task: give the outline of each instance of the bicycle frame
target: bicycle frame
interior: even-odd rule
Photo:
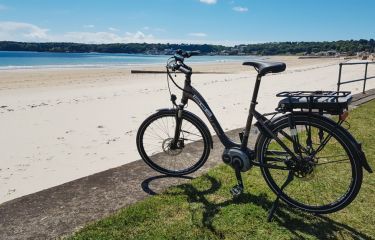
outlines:
[[[340,92],[332,93],[328,91],[312,92],[301,91],[295,92],[281,92],[278,97],[290,97],[281,100],[275,113],[262,114],[255,110],[262,77],[269,73],[277,73],[285,70],[285,64],[256,61],[247,62],[243,64],[253,66],[258,72],[253,90],[245,128],[240,134],[240,142],[234,142],[224,131],[212,110],[202,95],[191,84],[192,69],[183,63],[183,59],[194,55],[189,52],[178,50],[175,56],[170,58],[167,63],[168,86],[174,109],[165,109],[152,115],[143,122],[137,133],[137,148],[143,159],[150,167],[162,173],[177,176],[191,173],[199,169],[208,158],[212,144],[212,139],[206,125],[194,114],[184,110],[189,100],[197,104],[208,120],[225,148],[222,154],[222,161],[234,169],[237,183],[230,191],[233,197],[238,197],[243,193],[244,189],[241,173],[249,170],[254,166],[261,167],[264,178],[276,196],[268,215],[269,222],[278,207],[280,199],[291,205],[300,209],[316,213],[330,213],[341,209],[352,201],[359,190],[362,174],[355,161],[359,161],[366,170],[371,171],[360,145],[344,128],[340,127],[345,118],[340,117],[338,123],[322,115],[326,112],[335,115],[342,114],[348,108],[349,98],[342,102],[337,101],[340,96]],[[342,198],[336,199],[330,205],[319,202],[319,205],[307,203],[284,192],[285,188],[296,178],[305,178],[309,181],[314,175],[314,171],[317,165],[350,160],[352,172],[346,175],[351,177],[347,192],[343,192]],[[193,160],[198,162],[187,169],[164,168],[153,161],[145,151],[143,140],[147,127],[161,118],[172,116],[175,120],[175,126],[169,125],[174,131],[174,136],[170,136],[170,131],[165,132],[167,136],[166,140],[159,136],[156,141],[162,143],[163,157],[175,156],[171,150],[181,153],[185,146],[191,142],[203,142],[203,152],[201,156]],[[325,147],[332,137],[337,140],[331,144],[342,146],[348,158],[342,159],[342,155],[332,156],[327,151],[316,157],[315,155]],[[254,150],[247,146],[254,117],[257,121],[255,126],[261,131]],[[336,98],[336,105],[328,104],[315,105],[313,98],[328,95]],[[185,74],[185,80],[183,88],[176,83],[168,70]],[[170,79],[182,93],[181,104],[176,104],[176,95],[172,94],[169,84]],[[288,174],[284,183],[275,180],[269,169],[276,169],[283,171],[283,175]],[[200,131],[196,134],[191,130],[182,128],[185,120]],[[311,100],[293,102],[289,99],[300,94]],[[189,152],[199,152],[194,148],[187,148],[186,159],[190,160]],[[199,139],[189,139],[188,134],[197,135]],[[312,133],[317,134],[318,139],[312,137]],[[178,160],[184,160],[185,156],[183,154]],[[333,168],[327,172],[330,173],[337,170]],[[330,180],[336,182],[336,176]],[[279,113],[284,115],[274,118]],[[333,161],[326,160],[332,157]],[[335,157],[341,157],[337,161]],[[317,189],[318,194],[321,189]]]
[[[258,74],[256,80],[251,101],[245,129],[243,133],[243,137],[240,144],[233,141],[226,135],[217,119],[206,101],[203,97],[195,88],[191,86],[191,74],[187,74],[186,77],[181,101],[181,105],[179,105],[179,110],[183,110],[184,107],[187,103],[189,99],[196,103],[205,115],[212,126],[221,142],[225,148],[231,148],[235,147],[239,148],[243,151],[247,150],[248,139],[250,134],[253,118],[257,120],[261,127],[260,131],[264,131],[275,139],[286,152],[291,155],[294,160],[298,160],[294,153],[269,129],[265,122],[268,119],[254,109],[257,104],[257,99],[261,81],[262,76]],[[178,139],[179,127],[176,127],[176,139]],[[180,123],[178,120],[176,125],[180,127]]]

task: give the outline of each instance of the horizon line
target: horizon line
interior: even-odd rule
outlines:
[[[47,44],[52,43],[59,44],[57,43],[66,44],[71,44],[94,45],[100,45],[123,44],[150,44],[179,45],[209,45],[218,46],[233,47],[243,45],[258,45],[263,44],[294,43],[322,43],[329,42],[352,41],[359,41],[363,40],[368,41],[375,41],[373,38],[366,39],[364,38],[360,38],[358,39],[349,39],[345,40],[341,39],[337,40],[332,40],[310,41],[303,41],[305,40],[297,41],[263,41],[247,43],[240,43],[232,45],[219,44],[215,43],[189,43],[183,42],[179,43],[167,42],[124,42],[102,43],[87,43],[81,42],[59,41],[24,41],[4,40],[0,40],[0,42],[26,43],[39,44]]]

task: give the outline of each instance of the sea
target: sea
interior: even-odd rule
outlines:
[[[166,64],[167,59],[172,56],[164,55],[127,54],[117,53],[63,53],[41,52],[8,51],[0,51],[0,70],[9,69],[21,69],[44,68],[77,68],[120,67],[136,65],[157,64]],[[194,56],[186,60],[186,63],[230,62],[250,60],[254,58],[254,56]]]

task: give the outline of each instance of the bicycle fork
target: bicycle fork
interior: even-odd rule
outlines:
[[[182,120],[183,106],[178,106],[178,111],[177,111],[175,119],[176,121],[175,133],[174,134],[173,141],[171,143],[171,147],[170,145],[171,150],[174,150],[178,148],[180,146],[178,146],[181,130]]]

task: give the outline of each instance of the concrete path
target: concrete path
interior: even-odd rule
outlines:
[[[107,216],[115,212],[119,209],[143,199],[150,195],[160,192],[172,185],[178,184],[188,180],[190,178],[200,175],[221,162],[221,156],[223,148],[217,137],[214,137],[214,147],[206,164],[198,171],[189,177],[183,178],[172,178],[163,176],[151,169],[140,160],[67,183],[13,200],[0,205],[0,239],[52,239],[68,235],[90,222]],[[375,89],[371,89],[365,94],[356,94],[353,98],[353,107],[362,104],[375,98]],[[229,136],[237,140],[240,129],[236,129],[228,132]],[[256,137],[256,132],[251,133],[250,145],[254,144]]]

